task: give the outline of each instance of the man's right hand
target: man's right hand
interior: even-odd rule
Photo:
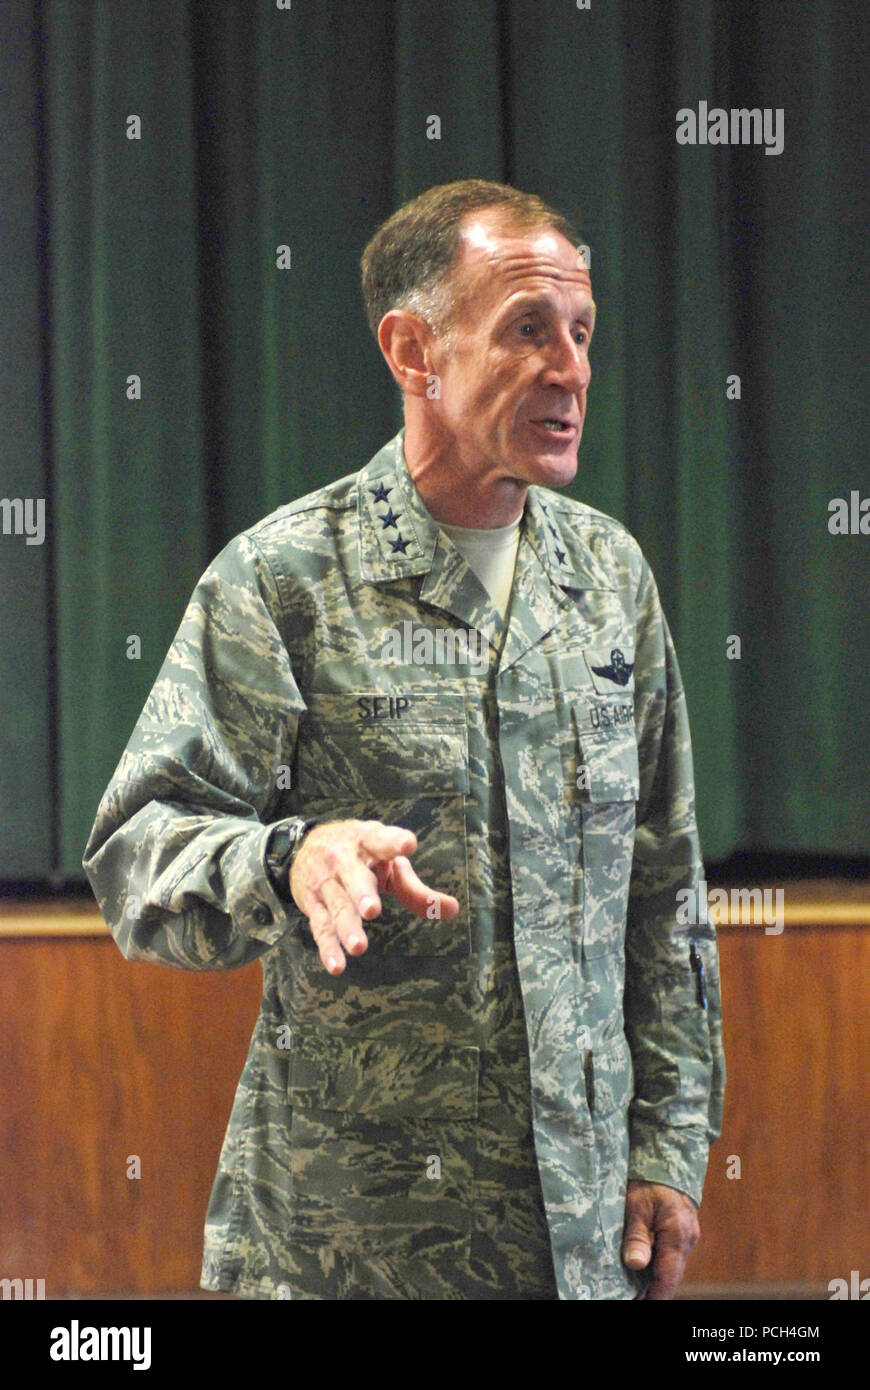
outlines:
[[[345,970],[345,950],[352,956],[362,955],[369,943],[362,924],[382,912],[381,893],[391,893],[403,907],[421,917],[456,917],[460,911],[457,899],[427,887],[415,873],[407,857],[417,849],[417,839],[412,831],[375,821],[345,820],[316,825],[306,834],[292,866],[289,881],[291,895],[302,913],[307,916],[324,966],[334,976]]]

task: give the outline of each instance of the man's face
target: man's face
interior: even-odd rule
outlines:
[[[433,359],[440,383],[436,430],[459,472],[481,478],[509,477],[528,483],[562,487],[574,478],[591,372],[588,355],[595,314],[589,273],[573,245],[553,228],[527,231],[512,228],[499,209],[486,209],[465,219],[453,280],[457,316],[445,342],[438,341]]]

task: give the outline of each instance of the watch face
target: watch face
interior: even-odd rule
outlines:
[[[292,846],[286,829],[282,829],[273,834],[266,855],[266,860],[270,867],[279,870]]]
[[[309,823],[304,823],[299,828],[283,826],[274,832],[266,855],[267,863],[276,870],[284,869],[294,856],[306,831],[312,827]]]

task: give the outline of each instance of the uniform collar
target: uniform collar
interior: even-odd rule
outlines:
[[[443,606],[433,593],[465,583],[467,566],[427,511],[411,479],[404,456],[404,427],[358,474],[358,505],[361,578],[376,583],[437,571],[429,585],[425,583],[420,597]],[[532,485],[527,494],[517,564],[519,573],[524,546],[530,545],[554,586],[561,590],[612,589],[616,586],[590,548],[576,535],[567,535],[560,525],[556,495]],[[481,593],[483,589],[471,575]]]
[[[404,428],[358,474],[358,506],[361,573],[364,580],[377,583],[425,573],[430,570],[441,532],[423,505],[408,472],[403,450],[404,434]]]
[[[361,578],[375,584],[417,575],[423,576],[417,599],[447,613],[485,634],[501,672],[521,661],[575,608],[574,590],[616,588],[614,581],[579,535],[579,528],[561,527],[557,495],[530,486],[524,511],[506,630],[483,585],[450,540],[426,510],[410,476],[404,456],[404,433],[402,429],[358,475],[358,505]]]

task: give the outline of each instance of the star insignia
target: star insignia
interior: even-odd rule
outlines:
[[[548,522],[547,524],[549,530],[554,537],[558,538],[558,533],[556,529],[552,524],[553,523]]]
[[[399,534],[395,540],[391,542],[391,548],[394,553],[398,551],[404,554],[407,548],[408,542]]]
[[[387,512],[379,517],[383,528],[387,529],[391,527],[397,528],[396,522],[402,513],[394,514],[390,506]]]
[[[557,546],[554,547],[557,560],[561,563],[566,563],[566,553]]]
[[[387,502],[388,494],[394,489],[390,488],[385,488],[382,480],[375,488],[368,488],[374,498],[375,502],[383,501]]]

